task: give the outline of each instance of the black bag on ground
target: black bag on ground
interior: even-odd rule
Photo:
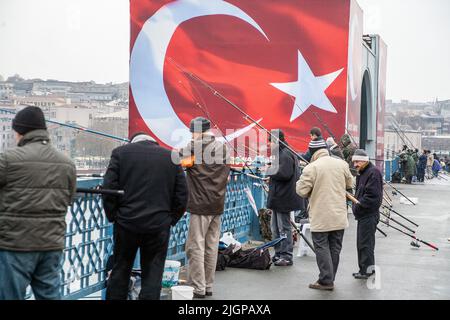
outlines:
[[[226,248],[218,251],[217,262],[216,267],[216,271],[221,271],[225,270],[228,265],[231,258],[229,256],[233,254],[233,250],[235,246],[233,243]]]
[[[398,172],[396,172],[393,174],[392,175],[391,182],[394,183],[401,183],[401,173],[397,171]]]
[[[254,248],[250,249],[244,250],[241,249],[236,252],[230,256],[230,260],[227,267],[240,268],[252,269],[261,270],[268,270],[272,263],[270,254],[268,248],[263,249]]]

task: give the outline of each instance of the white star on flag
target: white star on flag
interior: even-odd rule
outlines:
[[[338,113],[325,93],[326,89],[330,86],[343,70],[343,68],[332,73],[317,77],[313,73],[313,72],[299,50],[298,52],[298,80],[294,82],[282,83],[271,83],[271,85],[295,98],[293,109],[290,120],[291,123],[296,119],[312,105],[329,112]]]

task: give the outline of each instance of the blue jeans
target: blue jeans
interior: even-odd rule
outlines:
[[[56,300],[61,299],[60,286],[60,277],[62,266],[63,251],[52,251],[24,252],[0,250],[0,300],[25,300],[27,286],[31,285],[35,299],[38,300]]]

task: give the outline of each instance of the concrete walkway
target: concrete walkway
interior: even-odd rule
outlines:
[[[447,181],[434,179],[425,185],[394,185],[402,192],[410,197],[416,197],[420,200],[417,206],[400,204],[400,195],[392,196],[390,187],[386,187],[394,201],[394,209],[419,224],[417,237],[438,246],[440,250],[436,252],[423,244],[419,249],[409,246],[412,239],[379,223],[379,227],[388,234],[387,239],[377,232],[376,261],[379,271],[378,289],[368,289],[376,283],[353,279],[352,273],[357,271],[356,236],[356,223],[352,215],[349,216],[350,227],[346,230],[340,264],[333,292],[325,292],[308,289],[308,284],[317,280],[318,271],[314,256],[294,257],[294,267],[280,267],[272,266],[268,271],[261,271],[229,268],[216,274],[216,282],[213,297],[208,299],[262,299],[288,299],[292,300],[319,299],[450,299],[450,242],[446,240],[450,235],[450,176]],[[395,214],[391,216],[403,223],[402,219]]]

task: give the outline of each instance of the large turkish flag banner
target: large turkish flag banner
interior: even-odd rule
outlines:
[[[185,143],[189,136],[188,126],[191,119],[197,116],[209,117],[224,133],[228,129],[249,129],[249,123],[241,114],[199,82],[186,75],[182,70],[188,71],[202,79],[228,99],[237,105],[268,129],[282,128],[289,144],[298,150],[305,150],[309,141],[309,129],[315,125],[322,128],[313,111],[328,125],[335,136],[339,137],[344,133],[346,117],[347,73],[349,30],[350,0],[260,0],[256,1],[230,0],[226,1],[216,0],[131,0],[130,87],[130,136],[138,131],[147,131],[158,139],[161,144],[172,147]]]

